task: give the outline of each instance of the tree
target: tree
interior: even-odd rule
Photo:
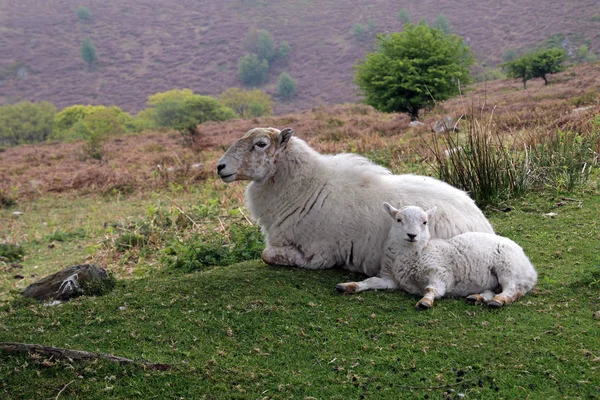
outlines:
[[[540,50],[526,54],[512,61],[506,62],[501,65],[506,71],[508,77],[518,78],[522,80],[525,90],[527,80],[535,78],[542,78],[546,84],[548,84],[547,75],[563,71],[565,68],[562,64],[566,58],[566,53],[563,49],[555,48],[544,50]]]
[[[517,57],[517,51],[514,49],[509,49],[505,50],[502,56],[503,61],[506,62],[512,61],[516,59]]]
[[[220,95],[220,99],[223,104],[231,109],[240,116],[244,118],[251,118],[273,114],[273,101],[267,93],[258,89],[250,90],[245,90],[238,88],[229,88]]]
[[[291,48],[288,42],[287,41],[283,41],[280,45],[277,52],[277,58],[283,62],[287,62],[287,59],[289,54],[291,50]]]
[[[54,128],[50,139],[55,140],[68,140],[82,138],[81,134],[82,130],[73,129],[76,125],[87,117],[93,114],[104,112],[109,113],[124,126],[128,126],[133,124],[131,115],[123,111],[118,107],[114,106],[108,107],[101,105],[73,105],[66,108],[57,113],[54,119]]]
[[[268,76],[269,65],[266,59],[261,60],[257,54],[251,53],[240,58],[238,65],[238,79],[242,82],[249,85],[259,85],[266,81]]]
[[[442,14],[438,14],[435,21],[433,25],[434,28],[442,30],[444,33],[449,34],[452,32],[451,26],[449,20]]]
[[[280,74],[278,82],[278,95],[285,99],[289,99],[295,95],[296,91],[296,82],[288,73],[284,72]]]
[[[405,24],[406,25],[410,23],[410,18],[408,13],[406,9],[404,9],[404,8],[400,10],[397,16],[398,20],[402,21],[404,25]]]
[[[96,49],[89,38],[90,37],[86,37],[83,41],[81,45],[80,53],[83,60],[88,63],[89,71],[93,71],[93,65],[97,58],[96,53]]]
[[[549,74],[553,74],[564,71],[565,67],[561,64],[565,61],[566,53],[563,49],[557,48],[553,48],[551,49],[538,51],[532,54],[532,72],[533,78],[539,77],[543,79],[546,85],[548,84],[547,75]]]
[[[52,133],[56,110],[53,104],[46,102],[37,103],[27,102],[23,102],[12,105],[8,105],[0,107],[0,145],[13,146],[26,143],[33,143],[45,141]]]
[[[104,146],[109,136],[115,136],[124,132],[124,128],[120,120],[111,109],[105,108],[87,115],[81,120],[76,123],[71,129],[73,137],[84,138],[86,141],[83,146],[83,150],[85,155],[95,159],[102,160],[104,156]]]
[[[353,35],[356,40],[361,41],[365,39],[366,37],[366,29],[364,25],[360,23],[356,23],[353,27]]]
[[[533,77],[531,61],[528,56],[523,56],[512,61],[501,64],[502,67],[506,72],[507,77],[521,79],[525,90],[526,88],[526,82]]]
[[[244,48],[250,53],[256,54],[261,60],[265,60],[270,63],[276,54],[273,37],[271,35],[267,30],[263,29],[253,30],[249,32],[244,40]]]
[[[86,7],[80,7],[77,11],[77,15],[80,20],[86,22],[88,22],[89,21],[91,16],[88,8]]]
[[[370,53],[355,66],[355,82],[365,97],[365,103],[385,112],[409,112],[413,120],[417,118],[420,110],[434,105],[436,101],[443,101],[459,93],[460,85],[471,83],[472,79],[469,72],[469,66],[475,61],[472,52],[458,35],[447,35],[442,31],[421,23],[418,25],[408,24],[403,32],[377,35],[378,51]]]

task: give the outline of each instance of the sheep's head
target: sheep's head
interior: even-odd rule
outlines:
[[[426,211],[419,207],[415,206],[408,206],[399,210],[395,208],[388,203],[384,203],[384,208],[395,221],[392,226],[391,231],[395,238],[409,245],[414,243],[418,246],[422,247],[426,245],[430,238],[428,223],[435,213],[436,207]]]
[[[292,128],[287,128],[280,131],[274,128],[255,128],[247,132],[247,133],[230,147],[218,162],[217,171],[219,176],[223,181],[228,183],[237,180],[242,180],[263,181],[269,178],[275,174],[277,161],[292,136],[294,132]]]

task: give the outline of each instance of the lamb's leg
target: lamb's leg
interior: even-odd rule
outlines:
[[[425,288],[423,298],[416,304],[416,308],[422,310],[431,308],[433,304],[435,298],[439,298],[443,296],[446,292],[445,285],[440,282],[435,282],[437,283],[430,284]]]
[[[495,294],[493,291],[489,290],[485,290],[485,291],[479,294],[473,294],[466,297],[466,300],[474,304],[486,304],[490,301],[491,301]]]
[[[372,277],[360,282],[349,282],[337,284],[335,288],[340,292],[342,292],[345,294],[351,294],[367,290],[388,289],[396,289],[398,286],[396,282],[391,278],[386,276],[380,277]]]

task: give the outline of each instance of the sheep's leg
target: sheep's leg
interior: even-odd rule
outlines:
[[[498,308],[504,305],[510,304],[517,300],[522,294],[516,288],[512,287],[502,291],[502,292],[494,296],[487,304],[489,306],[494,308]]]
[[[433,304],[435,298],[441,298],[445,293],[445,285],[439,282],[434,284],[429,284],[424,290],[424,294],[421,300],[416,304],[416,308],[422,310],[431,308]]]
[[[292,246],[286,246],[282,247],[267,247],[262,253],[262,259],[265,263],[270,265],[291,266],[303,267],[308,268],[310,261],[305,256],[305,255],[296,248]]]
[[[360,282],[349,282],[337,284],[335,288],[340,292],[342,292],[345,294],[351,294],[367,290],[388,289],[396,289],[398,286],[396,282],[391,278],[386,276],[380,277],[372,277]]]
[[[473,294],[466,297],[466,300],[474,304],[486,304],[492,300],[495,295],[494,291],[489,290],[485,290],[485,291],[479,294]]]

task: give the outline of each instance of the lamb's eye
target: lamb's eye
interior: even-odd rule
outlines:
[[[427,225],[427,221],[425,221],[424,220],[423,225]]]
[[[399,217],[397,220],[398,223],[402,223],[402,221]]]
[[[256,145],[254,146],[260,147],[258,148],[263,148],[267,146],[267,143],[263,142],[258,142],[254,144]]]

